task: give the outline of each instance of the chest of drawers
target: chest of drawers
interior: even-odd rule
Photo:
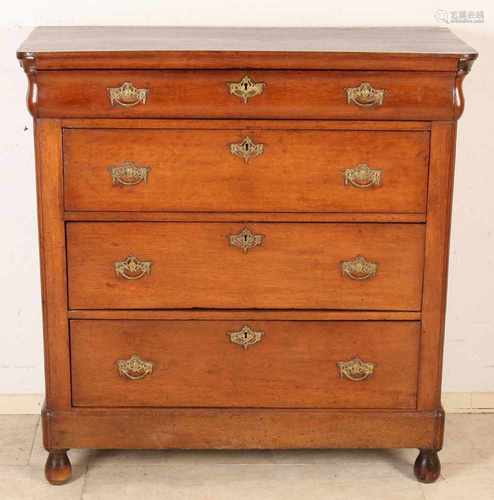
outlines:
[[[34,116],[44,320],[46,403],[43,413],[44,444],[49,453],[45,472],[50,483],[59,484],[70,478],[69,448],[256,448],[411,447],[421,449],[414,468],[417,479],[429,483],[439,476],[444,416],[440,400],[442,352],[456,124],[464,105],[462,82],[477,54],[444,28],[277,29],[97,28],[37,28],[17,53],[29,80],[28,107]]]

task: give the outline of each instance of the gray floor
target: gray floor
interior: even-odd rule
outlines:
[[[0,416],[0,500],[57,500],[61,499],[105,500],[109,499],[128,500],[285,500],[318,499],[345,500],[447,500],[494,500],[494,415],[452,415],[447,418],[445,449],[441,453],[443,468],[442,478],[432,485],[421,485],[414,480],[411,467],[416,455],[415,450],[359,450],[231,452],[123,451],[98,451],[72,450],[70,454],[75,475],[71,483],[57,487],[48,485],[43,478],[43,468],[46,454],[41,445],[41,430],[38,416],[24,415]]]

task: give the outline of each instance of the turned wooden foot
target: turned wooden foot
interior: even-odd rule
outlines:
[[[45,467],[46,480],[53,485],[60,485],[66,483],[71,477],[72,473],[72,469],[70,461],[67,455],[67,450],[50,450]]]
[[[438,478],[441,471],[441,466],[437,451],[428,449],[421,449],[414,465],[414,472],[418,481],[425,483],[434,483]]]

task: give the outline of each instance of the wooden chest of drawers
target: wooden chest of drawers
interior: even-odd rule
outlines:
[[[49,453],[45,474],[56,485],[70,478],[69,448],[262,448],[415,447],[421,449],[414,470],[419,481],[430,482],[439,476],[444,416],[440,402],[442,352],[456,123],[463,110],[462,82],[477,54],[447,30],[430,28],[292,29],[37,28],[17,53],[29,79],[28,106],[34,116],[43,294],[46,379],[46,404],[43,414],[44,444]]]

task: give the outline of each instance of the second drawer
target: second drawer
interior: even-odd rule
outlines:
[[[64,131],[65,209],[73,211],[121,210],[128,211],[308,212],[425,212],[429,138],[427,131],[361,131],[269,130],[258,128],[254,130],[77,130]]]
[[[425,226],[421,224],[356,224],[302,223],[162,223],[155,222],[103,223],[71,222],[67,224],[69,306],[73,309],[226,308],[290,308],[315,309],[420,310],[424,251]]]

